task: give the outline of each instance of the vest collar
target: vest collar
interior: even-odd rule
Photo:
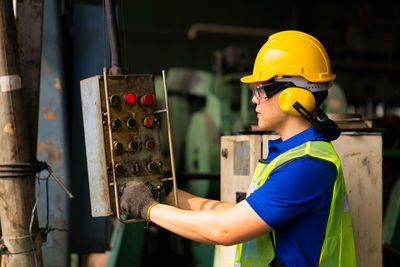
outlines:
[[[268,140],[268,147],[269,151],[268,156],[266,160],[271,161],[272,160],[281,154],[289,150],[305,143],[312,140],[322,140],[326,141],[322,133],[317,131],[312,125],[309,128],[288,139],[283,142],[281,138],[274,140]]]

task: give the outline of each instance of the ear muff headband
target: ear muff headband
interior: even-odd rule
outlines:
[[[303,116],[292,106],[297,102],[301,104],[308,112],[312,112],[315,108],[316,103],[315,98],[311,92],[302,88],[292,87],[284,90],[280,93],[278,101],[280,108],[286,113],[297,116]]]

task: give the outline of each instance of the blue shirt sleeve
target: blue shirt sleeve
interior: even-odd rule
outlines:
[[[287,164],[272,172],[266,182],[249,196],[245,199],[253,209],[268,225],[274,229],[281,227],[290,222],[297,219],[302,216],[306,216],[311,213],[319,215],[327,215],[329,211],[330,202],[337,171],[334,164],[324,160],[308,157],[303,157]]]

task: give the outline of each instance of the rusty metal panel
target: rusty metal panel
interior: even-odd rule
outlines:
[[[158,115],[154,112],[156,107],[154,83],[151,75],[113,75],[107,76],[109,99],[105,97],[103,76],[97,76],[81,81],[81,88],[82,106],[84,123],[87,161],[92,214],[93,217],[108,216],[114,214],[118,215],[118,202],[115,198],[114,185],[114,179],[112,171],[113,163],[116,174],[116,186],[118,187],[135,178],[158,185],[163,177],[162,171],[161,152]],[[109,101],[112,127],[108,130],[106,101]],[[126,102],[127,94],[134,94],[134,100],[131,105]],[[146,104],[145,97],[151,97],[151,104]],[[111,151],[109,131],[111,132],[112,148]],[[146,124],[151,120],[151,125]]]
[[[105,163],[106,161],[106,157],[104,147],[105,139],[104,141],[103,123],[99,82],[100,76],[96,76],[91,78],[81,81],[81,88],[82,108],[83,116],[85,119],[84,127],[86,151],[88,166],[89,185],[92,216],[95,217],[108,216],[113,214],[110,204],[110,198],[108,185],[107,170]]]
[[[47,161],[59,178],[69,187],[70,183],[69,177],[68,148],[68,137],[66,125],[67,118],[65,90],[66,84],[64,73],[64,65],[62,45],[61,17],[59,1],[45,1],[44,7],[43,48],[40,73],[40,93],[39,114],[32,109],[33,110],[28,119],[39,115],[38,121],[37,158],[41,161]],[[35,20],[36,15],[40,14],[39,1],[35,0],[17,1],[19,5],[26,5],[23,10],[28,17],[22,21],[23,25],[19,26],[18,30],[23,29],[19,36],[26,34],[22,49],[24,53],[21,63],[27,67],[27,73],[22,68],[22,74],[29,77],[26,85],[30,92],[26,97],[27,102],[31,101],[37,92],[38,79],[34,77],[39,74],[40,60],[36,59],[37,54],[31,54],[36,49],[41,38],[37,28],[41,22],[39,17],[30,24],[28,19]],[[47,241],[42,245],[43,261],[43,267],[68,267],[69,256],[68,231],[51,231],[47,237]],[[66,194],[54,180],[50,179],[49,184],[49,226],[60,230],[69,229],[69,201]],[[45,182],[41,181],[40,187],[37,185],[38,201],[39,226],[45,227],[47,222],[46,210],[47,206],[46,199],[46,189]],[[17,8],[17,15],[22,10]],[[45,172],[41,175],[45,178]],[[33,5],[30,10],[29,5]]]

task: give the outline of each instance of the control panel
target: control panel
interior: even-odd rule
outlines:
[[[139,179],[145,182],[149,182],[156,186],[161,184],[161,179],[164,178],[161,157],[160,134],[160,120],[156,108],[155,92],[153,79],[151,75],[106,75],[94,77],[81,81],[81,91],[85,136],[92,215],[94,217],[118,215],[125,213],[119,207],[119,188],[127,182],[133,179]]]

